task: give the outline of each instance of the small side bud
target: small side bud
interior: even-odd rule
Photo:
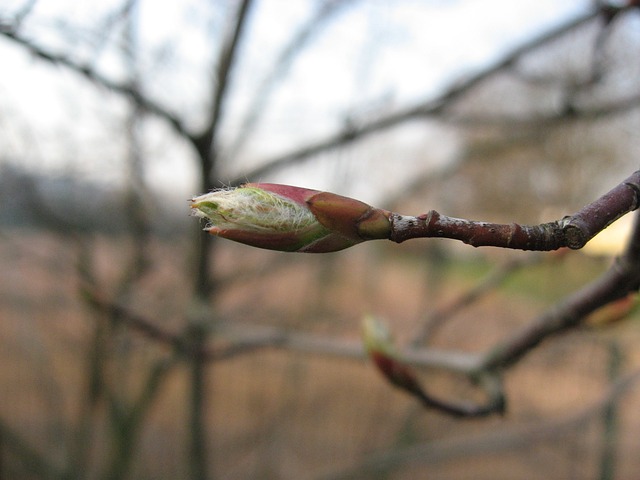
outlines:
[[[363,321],[363,339],[365,348],[369,356],[377,368],[390,383],[397,387],[407,391],[422,398],[424,394],[415,374],[413,370],[399,358],[397,353],[390,333],[386,325],[378,318],[371,316],[366,316]]]

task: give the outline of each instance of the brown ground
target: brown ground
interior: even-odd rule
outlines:
[[[608,369],[614,344],[624,353],[619,376],[640,369],[640,335],[635,318],[605,330],[574,332],[543,344],[505,376],[510,409],[503,419],[459,420],[420,409],[412,399],[387,385],[366,362],[277,350],[261,350],[209,365],[206,419],[210,468],[216,479],[313,479],[360,466],[375,458],[394,467],[385,474],[364,473],[360,478],[417,479],[575,479],[599,478],[605,435],[602,411],[590,409],[605,397],[612,380]],[[97,404],[89,417],[83,417],[88,404],[88,362],[99,316],[82,303],[78,295],[77,248],[69,239],[27,231],[10,231],[0,235],[0,421],[57,466],[80,448],[74,443],[83,418],[91,418],[87,443],[92,453],[84,471],[95,479],[109,458],[109,430],[104,400]],[[358,339],[361,314],[371,311],[388,319],[401,344],[415,334],[422,315],[474,284],[465,271],[429,279],[423,260],[402,246],[403,257],[391,257],[386,248],[366,245],[331,256],[286,255],[226,245],[219,259],[222,291],[211,319],[236,325],[283,326],[344,339]],[[553,299],[587,281],[602,265],[574,254],[564,265],[535,266],[529,276],[518,274],[502,288],[451,319],[432,341],[437,347],[481,352],[550,304]],[[144,422],[134,456],[131,479],[167,479],[188,478],[188,371],[184,362],[174,366],[160,387]],[[188,299],[188,278],[183,274],[188,251],[182,241],[150,245],[154,262],[151,270],[130,294],[132,308],[175,332],[184,325]],[[124,404],[137,396],[150,363],[168,356],[168,350],[125,330],[110,336],[107,376],[114,393]],[[620,396],[612,438],[615,446],[615,479],[640,478],[640,412],[640,389],[634,384]],[[124,239],[93,238],[94,265],[101,285],[115,286],[130,248]],[[27,478],[15,454],[14,439],[0,434],[0,478]],[[430,391],[464,396],[470,388],[435,372],[421,372]]]

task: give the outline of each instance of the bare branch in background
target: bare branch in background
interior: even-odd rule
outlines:
[[[236,56],[239,43],[245,26],[252,1],[248,0],[243,0],[238,8],[234,19],[224,40],[216,62],[215,75],[211,82],[212,92],[211,96],[212,104],[208,121],[203,131],[194,136],[194,144],[200,157],[201,178],[203,182],[204,191],[210,189],[213,183],[214,170],[219,152],[217,141],[219,126],[230,82],[231,69]]]
[[[16,13],[13,18],[12,26],[19,28],[22,23],[27,19],[32,12],[39,0],[28,0]]]
[[[207,123],[202,131],[189,137],[199,155],[199,181],[202,189],[209,190],[214,185],[220,152],[219,133],[224,106],[228,96],[232,67],[237,59],[238,49],[248,18],[252,0],[242,0],[235,11],[235,16],[229,25],[229,29],[223,40],[215,62],[214,75],[211,80],[210,109]],[[212,457],[208,453],[207,431],[205,425],[205,414],[207,402],[206,373],[206,365],[200,353],[207,341],[209,334],[209,322],[203,322],[199,316],[191,314],[188,319],[188,324],[184,337],[192,349],[190,369],[189,416],[189,467],[191,477],[195,480],[207,480]],[[212,278],[210,261],[214,254],[211,241],[201,236],[196,236],[193,260],[195,269],[195,278],[192,302],[192,311],[208,308],[208,300],[215,288]]]
[[[130,291],[132,283],[142,277],[151,263],[149,257],[148,245],[151,239],[151,230],[150,213],[148,209],[151,204],[150,194],[145,178],[145,164],[142,135],[143,123],[143,111],[141,107],[132,101],[125,124],[127,140],[128,183],[126,197],[126,209],[129,213],[127,219],[134,244],[134,250],[129,266],[125,269],[124,276],[119,286],[120,294],[126,294]],[[123,45],[123,56],[126,62],[132,90],[139,91],[141,81],[140,76],[138,54],[139,47],[136,35],[136,21],[134,17],[135,7],[137,0],[128,0],[119,14],[125,21]]]
[[[0,35],[45,63],[64,68],[130,102],[131,109],[126,120],[130,188],[126,211],[135,250],[113,284],[102,283],[93,243],[72,233],[78,244],[78,267],[75,273],[81,284],[80,297],[91,309],[94,332],[86,358],[86,377],[66,471],[58,474],[58,466],[21,439],[0,421],[0,458],[5,448],[41,476],[76,478],[92,466],[94,450],[100,448],[92,435],[102,426],[102,405],[107,405],[107,425],[112,431],[111,457],[102,464],[109,478],[124,477],[131,468],[138,433],[172,367],[181,361],[187,365],[183,416],[187,441],[185,468],[193,479],[206,480],[217,461],[210,456],[210,373],[213,361],[234,367],[233,358],[267,349],[362,361],[366,359],[362,343],[328,335],[224,321],[227,313],[218,283],[232,277],[213,274],[227,267],[242,280],[244,272],[224,257],[219,263],[210,237],[199,231],[194,255],[188,260],[195,271],[179,287],[189,289],[190,303],[174,320],[183,327],[171,328],[135,302],[148,261],[161,263],[149,248],[152,238],[140,127],[145,114],[157,117],[195,149],[201,192],[216,186],[222,167],[233,167],[234,156],[254,132],[278,84],[307,44],[352,0],[321,0],[311,18],[291,36],[256,91],[236,137],[223,138],[222,126],[234,82],[234,67],[238,64],[254,3],[249,0],[230,3],[231,16],[219,45],[211,45],[210,74],[203,103],[208,109],[204,127],[194,132],[187,121],[145,91],[132,17],[137,0],[126,0],[104,17],[94,38],[103,41],[89,62],[78,61],[70,51],[57,51],[23,33],[37,2],[28,0],[9,23],[0,19]],[[538,143],[546,128],[591,121],[638,108],[640,97],[635,91],[596,105],[580,105],[578,97],[606,77],[606,44],[617,17],[639,3],[634,1],[620,6],[600,6],[527,41],[479,71],[446,88],[434,98],[417,101],[397,111],[367,120],[346,123],[331,135],[295,147],[263,162],[253,171],[238,173],[234,184],[271,173],[414,120],[436,120],[441,125],[463,128],[520,130],[505,141],[479,141],[429,177],[436,184],[483,155],[490,157],[510,142],[520,145]],[[449,217],[432,210],[419,216],[402,215],[335,194],[272,184],[250,184],[240,188],[240,201],[230,206],[219,200],[234,196],[235,189],[225,189],[193,199],[191,208],[209,222],[209,232],[258,247],[291,251],[332,252],[373,239],[404,240],[431,237],[459,240],[470,245],[546,251],[567,247],[581,249],[593,236],[640,205],[640,170],[573,215],[541,225],[500,224]],[[529,257],[504,264],[450,302],[432,310],[422,331],[397,357],[377,353],[371,357],[388,380],[414,397],[422,406],[455,416],[475,417],[504,412],[506,392],[501,377],[542,342],[586,324],[587,315],[619,299],[637,294],[640,284],[640,220],[636,225],[626,251],[607,272],[481,353],[423,347],[431,333],[452,316],[497,286],[513,271],[536,260]],[[551,84],[562,96],[561,107],[535,116],[460,112],[487,83],[505,75],[520,82]],[[604,24],[589,45],[591,55],[588,71],[573,78],[553,75],[536,77],[520,69],[529,57],[560,38],[603,20]],[[139,389],[133,396],[110,371],[113,361],[127,367],[129,350],[115,357],[109,348],[122,337],[128,343],[135,333],[160,350],[157,358],[145,358],[145,367],[135,382]],[[421,463],[426,458],[452,458],[471,445],[472,453],[488,447],[454,439],[453,444],[424,445],[383,456],[352,473],[358,475],[380,465],[392,468],[400,462]],[[421,379],[422,370],[441,370],[472,384],[483,400],[477,403],[442,397]],[[109,37],[123,25],[123,56],[129,74],[125,81],[115,80],[97,66],[99,49],[110,47]],[[517,437],[509,431],[503,437],[489,436],[472,439],[502,448]],[[548,430],[517,432],[530,440],[562,431],[547,423]],[[616,384],[603,402],[610,403],[637,377]],[[413,186],[402,189],[405,196],[416,186],[425,187],[425,176],[415,177]],[[58,229],[69,233],[74,225],[59,222]],[[553,179],[571,185],[573,178],[559,175]],[[265,262],[258,268],[276,278]],[[255,222],[239,222],[239,212]],[[338,315],[334,321],[351,320]],[[83,37],[74,30],[68,36]],[[52,213],[49,223],[58,223]]]
[[[412,347],[416,348],[421,345],[427,343],[429,338],[448,320],[454,315],[468,307],[488,293],[492,292],[513,274],[514,272],[542,261],[541,256],[533,257],[512,259],[497,267],[492,271],[481,281],[476,284],[448,303],[430,310],[420,330],[411,343]]]
[[[312,41],[313,37],[321,32],[325,23],[331,21],[336,14],[345,6],[351,4],[353,0],[325,0],[319,4],[316,11],[306,23],[296,32],[292,35],[290,40],[273,63],[269,73],[256,89],[254,96],[248,108],[248,112],[238,130],[238,134],[228,151],[227,156],[234,157],[243,146],[253,133],[265,110],[270,96],[277,83],[286,76],[296,57],[301,54],[308,43]]]
[[[181,120],[172,113],[137,90],[133,89],[129,83],[120,83],[106,77],[92,69],[89,65],[84,65],[79,63],[67,56],[47,49],[22,36],[18,30],[9,25],[0,25],[0,35],[20,45],[37,58],[49,63],[66,68],[81,75],[93,83],[130,99],[146,111],[163,119],[181,136],[193,142],[194,138],[186,129]]]
[[[640,95],[634,94],[619,100],[613,100],[603,105],[581,108],[573,104],[566,104],[564,108],[548,114],[541,114],[525,118],[520,116],[488,114],[484,115],[464,114],[446,115],[442,117],[443,122],[449,123],[464,127],[492,127],[525,129],[530,128],[551,128],[567,122],[594,122],[610,116],[622,114],[638,108],[640,104]]]
[[[549,337],[558,334],[579,324],[589,314],[601,307],[626,296],[630,293],[637,293],[640,287],[640,218],[636,213],[635,226],[626,251],[605,273],[588,285],[561,301],[546,312],[518,331],[487,355],[483,363],[483,368],[491,370],[506,368],[516,362],[527,352]]]
[[[173,332],[161,327],[154,321],[112,300],[107,299],[94,289],[87,287],[82,292],[88,304],[99,311],[107,314],[111,322],[119,323],[151,340],[157,341],[187,357],[197,356],[207,361],[221,361],[236,358],[237,356],[266,349],[281,349],[316,355],[363,360],[366,356],[360,341],[339,341],[334,338],[315,334],[309,334],[278,328],[259,327],[255,325],[245,326],[242,333],[226,333],[230,340],[219,346],[202,347],[198,350],[193,350],[194,346],[178,332]],[[477,355],[434,349],[413,349],[403,353],[403,358],[406,363],[416,366],[441,369],[464,374],[476,373],[482,359]]]
[[[261,162],[260,166],[232,181],[231,185],[237,185],[249,179],[256,179],[275,171],[308,159],[317,154],[350,144],[367,136],[415,119],[430,118],[446,114],[448,109],[452,107],[458,99],[492,76],[502,71],[511,69],[521,57],[530,52],[546,45],[564,35],[580,28],[592,21],[598,19],[601,14],[600,10],[596,9],[579,16],[536,37],[514,49],[499,60],[464,80],[450,87],[435,98],[365,123],[358,126],[352,125],[324,139],[310,142],[304,146]],[[625,11],[631,7],[617,7],[620,12]]]
[[[48,457],[35,449],[18,433],[9,426],[4,421],[0,420],[0,445],[4,457],[6,451],[16,458],[23,469],[21,473],[27,472],[34,475],[39,478],[48,478],[54,480],[61,480],[66,478],[64,470],[57,465],[50,462]],[[10,471],[3,468],[2,473]]]
[[[431,467],[441,462],[451,461],[463,457],[502,453],[529,447],[538,442],[544,442],[583,427],[600,418],[603,411],[636,386],[640,380],[640,372],[635,371],[619,379],[594,403],[580,411],[574,412],[560,419],[547,420],[543,422],[537,421],[504,429],[484,431],[480,433],[449,439],[431,441],[374,455],[368,460],[354,468],[320,476],[317,480],[347,480],[366,479],[382,471],[388,473],[401,468],[409,468],[413,466],[424,465]]]
[[[454,85],[435,98],[379,118],[358,126],[352,125],[324,139],[310,142],[304,146],[262,162],[260,166],[231,181],[230,185],[237,185],[249,179],[260,178],[267,174],[302,161],[320,153],[346,145],[372,134],[415,119],[439,116],[450,121],[474,123],[473,119],[452,117],[446,112],[461,97],[478,85],[499,72],[513,68],[524,55],[544,46],[562,36],[600,18],[603,12],[597,8],[552,29],[512,50],[499,60],[466,79]],[[66,67],[81,74],[93,82],[130,98],[145,110],[166,120],[176,132],[194,145],[204,163],[201,168],[211,177],[210,153],[222,107],[221,101],[224,97],[231,60],[242,28],[245,9],[249,7],[243,3],[239,11],[237,28],[232,29],[221,52],[217,70],[217,79],[214,84],[213,107],[208,125],[201,133],[188,132],[180,119],[149,98],[142,92],[104,77],[87,66],[76,63],[70,58],[47,50],[22,36],[13,25],[0,25],[0,34],[23,46],[33,54],[44,60]],[[596,117],[635,106],[640,99],[635,97],[591,111],[580,112],[581,115]],[[607,6],[608,14],[614,16],[630,10],[631,6]],[[549,120],[566,119],[565,111],[549,116]],[[283,52],[281,61],[287,61],[288,54]],[[493,119],[500,122],[512,121],[514,119]],[[332,2],[326,9],[331,10]]]

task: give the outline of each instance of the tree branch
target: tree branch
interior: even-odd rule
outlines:
[[[259,328],[255,326],[243,328],[244,334],[236,337],[226,345],[206,347],[198,351],[193,351],[192,346],[181,334],[162,328],[145,316],[134,312],[127,307],[107,299],[95,289],[85,288],[82,293],[86,301],[94,308],[108,314],[113,321],[121,323],[148,338],[168,346],[185,355],[198,356],[206,361],[219,361],[231,359],[237,356],[268,348],[296,351],[304,353],[358,360],[366,360],[366,355],[361,342],[338,340],[332,337],[326,337],[315,334],[308,334],[276,328]],[[408,364],[416,366],[442,369],[463,374],[471,374],[477,372],[481,363],[479,355],[428,348],[430,349],[413,349],[403,352],[403,360]]]
[[[489,352],[482,363],[482,370],[493,371],[497,369],[504,369],[515,363],[528,352],[550,336],[558,334],[577,325],[589,314],[603,306],[639,290],[640,286],[640,231],[640,217],[636,216],[634,235],[629,247],[624,255],[617,260],[606,272],[594,281],[557,304]]]
[[[37,477],[54,480],[67,478],[64,471],[57,465],[50,462],[48,458],[40,453],[28,441],[23,438],[8,425],[0,420],[0,447],[4,447],[0,451],[0,455],[4,455],[5,451],[9,452],[16,460],[21,465],[20,469],[13,467],[18,471],[23,474],[31,473]],[[5,469],[0,469],[0,474],[4,473]],[[4,466],[0,462],[0,467]]]
[[[246,115],[238,129],[238,134],[228,151],[231,156],[235,156],[244,145],[255,129],[264,111],[271,92],[279,81],[287,74],[297,55],[302,52],[316,33],[320,31],[324,24],[332,19],[334,15],[353,0],[328,0],[318,4],[315,12],[300,29],[296,31],[274,61],[269,73],[257,86]]]
[[[145,336],[162,344],[170,346],[180,352],[185,352],[185,343],[179,335],[162,328],[149,319],[142,315],[138,315],[126,307],[107,299],[99,293],[98,289],[89,287],[84,287],[81,294],[90,306],[106,314],[115,322],[122,323]]]
[[[640,204],[640,171],[636,171],[612,190],[574,214],[553,222],[530,226],[515,224],[500,224],[449,217],[432,210],[418,217],[401,215],[396,213],[390,213],[391,229],[390,239],[398,244],[409,239],[434,237],[460,240],[475,247],[486,246],[525,250],[548,251],[566,247],[573,249],[580,249],[594,236],[623,215],[637,209]]]
[[[527,117],[512,115],[493,115],[455,114],[443,116],[442,121],[464,127],[495,127],[509,129],[542,128],[549,128],[563,122],[579,120],[585,122],[591,122],[599,120],[607,116],[621,114],[640,107],[640,94],[631,94],[625,98],[613,100],[608,103],[598,106],[591,106],[587,108],[582,108],[572,103],[565,105],[565,108],[546,114]]]
[[[419,331],[411,341],[411,345],[415,348],[426,343],[429,338],[433,335],[435,330],[442,326],[448,319],[465,308],[468,307],[503,283],[513,272],[541,261],[540,256],[526,258],[512,259],[501,265],[492,271],[482,280],[446,304],[435,308],[428,313]]]
[[[226,360],[267,348],[276,349],[357,360],[365,360],[367,356],[361,342],[344,341],[329,337],[290,331],[276,328],[266,329],[256,333],[257,327],[242,329],[253,333],[230,341],[227,346],[207,347],[201,342],[193,342],[188,338],[189,330],[183,336],[161,329],[150,320],[129,310],[128,308],[106,300],[95,291],[87,290],[84,296],[94,308],[108,313],[110,318],[150,338],[172,347],[176,353],[198,360],[195,364],[201,369],[206,362]],[[456,417],[477,417],[504,412],[505,406],[504,394],[497,373],[488,371],[479,373],[482,366],[482,357],[472,354],[432,349],[411,349],[403,353],[402,366],[407,369],[409,365],[447,370],[473,379],[477,379],[488,400],[482,403],[445,400],[434,396],[425,390],[418,380],[414,383],[414,387],[408,392],[418,399],[424,407],[434,409]]]
[[[494,63],[448,89],[435,98],[368,122],[360,126],[349,125],[324,139],[312,142],[302,147],[266,160],[258,167],[233,180],[230,185],[238,185],[250,179],[260,178],[267,174],[309,158],[322,152],[346,145],[369,135],[418,118],[426,118],[438,115],[448,108],[457,100],[476,86],[497,73],[513,66],[515,62],[524,55],[555,40],[560,37],[583,26],[601,15],[601,9],[594,9],[548,31],[520,45]],[[617,12],[622,12],[631,7],[625,6],[615,7]]]
[[[352,480],[370,478],[382,471],[388,474],[400,467],[407,468],[440,464],[460,458],[466,458],[512,451],[529,447],[533,444],[559,438],[564,434],[586,426],[593,420],[599,418],[606,407],[616,402],[640,381],[640,371],[634,371],[612,384],[602,397],[592,404],[559,420],[535,421],[525,425],[519,425],[496,430],[489,429],[477,434],[466,434],[462,437],[431,441],[407,447],[373,455],[357,466],[349,469],[320,476],[317,480]]]
[[[0,34],[6,38],[21,46],[34,56],[49,63],[66,68],[79,74],[93,83],[128,98],[142,109],[163,119],[181,136],[194,144],[194,137],[186,128],[181,120],[168,110],[144,95],[144,94],[127,83],[119,83],[100,74],[87,65],[80,64],[69,57],[46,49],[38,45],[20,34],[18,30],[9,25],[0,25]]]
[[[211,189],[211,174],[216,162],[218,150],[215,145],[224,103],[229,85],[229,79],[232,66],[247,18],[252,0],[243,0],[238,9],[232,26],[224,41],[218,57],[215,73],[215,77],[212,82],[212,102],[210,117],[203,131],[195,136],[195,145],[200,156],[202,173],[201,179],[204,183],[205,191]]]

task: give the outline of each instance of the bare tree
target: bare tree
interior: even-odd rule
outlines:
[[[0,454],[9,447],[39,477],[82,478],[89,469],[108,479],[130,476],[137,443],[155,402],[178,365],[187,365],[189,397],[187,406],[188,474],[193,479],[212,478],[216,461],[206,425],[216,391],[211,390],[212,366],[265,348],[360,359],[367,353],[361,343],[275,325],[259,329],[247,321],[248,330],[239,334],[228,327],[221,301],[225,289],[237,279],[222,277],[224,260],[218,240],[192,227],[189,299],[178,319],[165,323],[136,307],[139,292],[156,262],[148,247],[153,242],[152,205],[159,202],[145,183],[145,124],[159,119],[190,148],[196,160],[199,192],[205,193],[225,183],[235,186],[304,166],[334,152],[348,151],[404,125],[428,121],[463,132],[464,146],[444,167],[413,179],[412,185],[399,185],[390,204],[415,203],[425,188],[441,184],[472,166],[482,169],[480,158],[509,152],[510,145],[531,147],[525,163],[531,164],[541,137],[554,130],[560,137],[576,125],[591,125],[636,113],[640,104],[636,82],[619,80],[625,52],[611,39],[625,29],[625,21],[637,15],[637,2],[598,5],[512,49],[490,64],[427,99],[358,120],[342,119],[335,133],[296,145],[278,155],[254,159],[232,182],[223,182],[246,147],[280,82],[314,39],[320,38],[340,14],[356,6],[356,2],[331,0],[314,3],[309,19],[293,32],[256,88],[234,136],[223,129],[230,116],[232,92],[243,57],[243,46],[259,8],[250,1],[230,2],[215,13],[225,18],[220,35],[211,44],[206,94],[201,100],[204,122],[195,128],[188,112],[176,113],[169,100],[152,94],[137,33],[139,2],[128,0],[93,24],[91,54],[85,59],[68,45],[60,50],[30,33],[31,22],[36,23],[38,2],[28,2],[20,9],[0,15],[0,33],[7,42],[29,53],[38,61],[77,75],[113,97],[128,100],[123,120],[127,149],[126,215],[130,240],[129,253],[115,280],[100,279],[93,242],[60,220],[60,231],[76,243],[82,300],[93,309],[93,341],[86,359],[86,393],[67,457],[63,463],[39,453],[0,417]],[[466,220],[425,208],[419,215],[401,214],[333,194],[258,183],[194,199],[192,206],[211,222],[212,233],[268,249],[328,252],[373,239],[388,239],[398,243],[417,238],[455,239],[472,246],[537,251],[582,248],[599,232],[638,207],[640,200],[640,173],[617,171],[595,181],[592,190],[571,200],[586,203],[563,213],[563,217],[537,224],[512,218],[506,223]],[[592,313],[610,304],[619,307],[614,315],[623,316],[631,312],[640,283],[640,225],[637,220],[624,253],[598,278],[541,313],[480,354],[424,346],[438,327],[501,283],[509,273],[533,264],[540,257],[522,257],[500,266],[481,283],[464,292],[452,302],[440,304],[420,325],[409,346],[398,355],[384,333],[374,331],[370,354],[386,378],[418,399],[425,407],[457,416],[484,416],[505,411],[507,398],[503,383],[505,374],[545,340],[582,327]],[[270,212],[285,199],[289,209],[305,210],[313,237],[295,238],[295,247],[264,235],[264,229],[283,230],[255,217],[238,223],[236,236],[229,221],[242,215],[216,202],[220,195],[260,195],[252,211]],[[450,400],[424,386],[415,367],[425,367],[452,372],[477,386],[484,396],[480,401]],[[336,477],[348,478],[422,458],[450,458],[467,445],[451,444],[427,455],[420,448],[384,456]],[[103,465],[91,466],[91,452],[103,405],[112,446]],[[573,68],[548,58],[574,37],[579,39],[585,60]],[[119,54],[126,68],[124,79],[101,68],[96,60],[114,41],[121,46]],[[133,373],[132,331],[163,350],[144,360],[144,368]],[[599,405],[567,421],[572,425],[612,403],[637,378],[636,374],[617,384]],[[511,91],[525,99],[522,106],[501,102],[500,95]],[[546,425],[530,434],[539,438],[557,433],[558,427]],[[516,433],[488,439],[499,450]],[[300,236],[299,225],[288,224],[291,230],[284,233]],[[83,36],[80,28],[59,35]],[[229,338],[219,341],[224,328],[231,330]]]

